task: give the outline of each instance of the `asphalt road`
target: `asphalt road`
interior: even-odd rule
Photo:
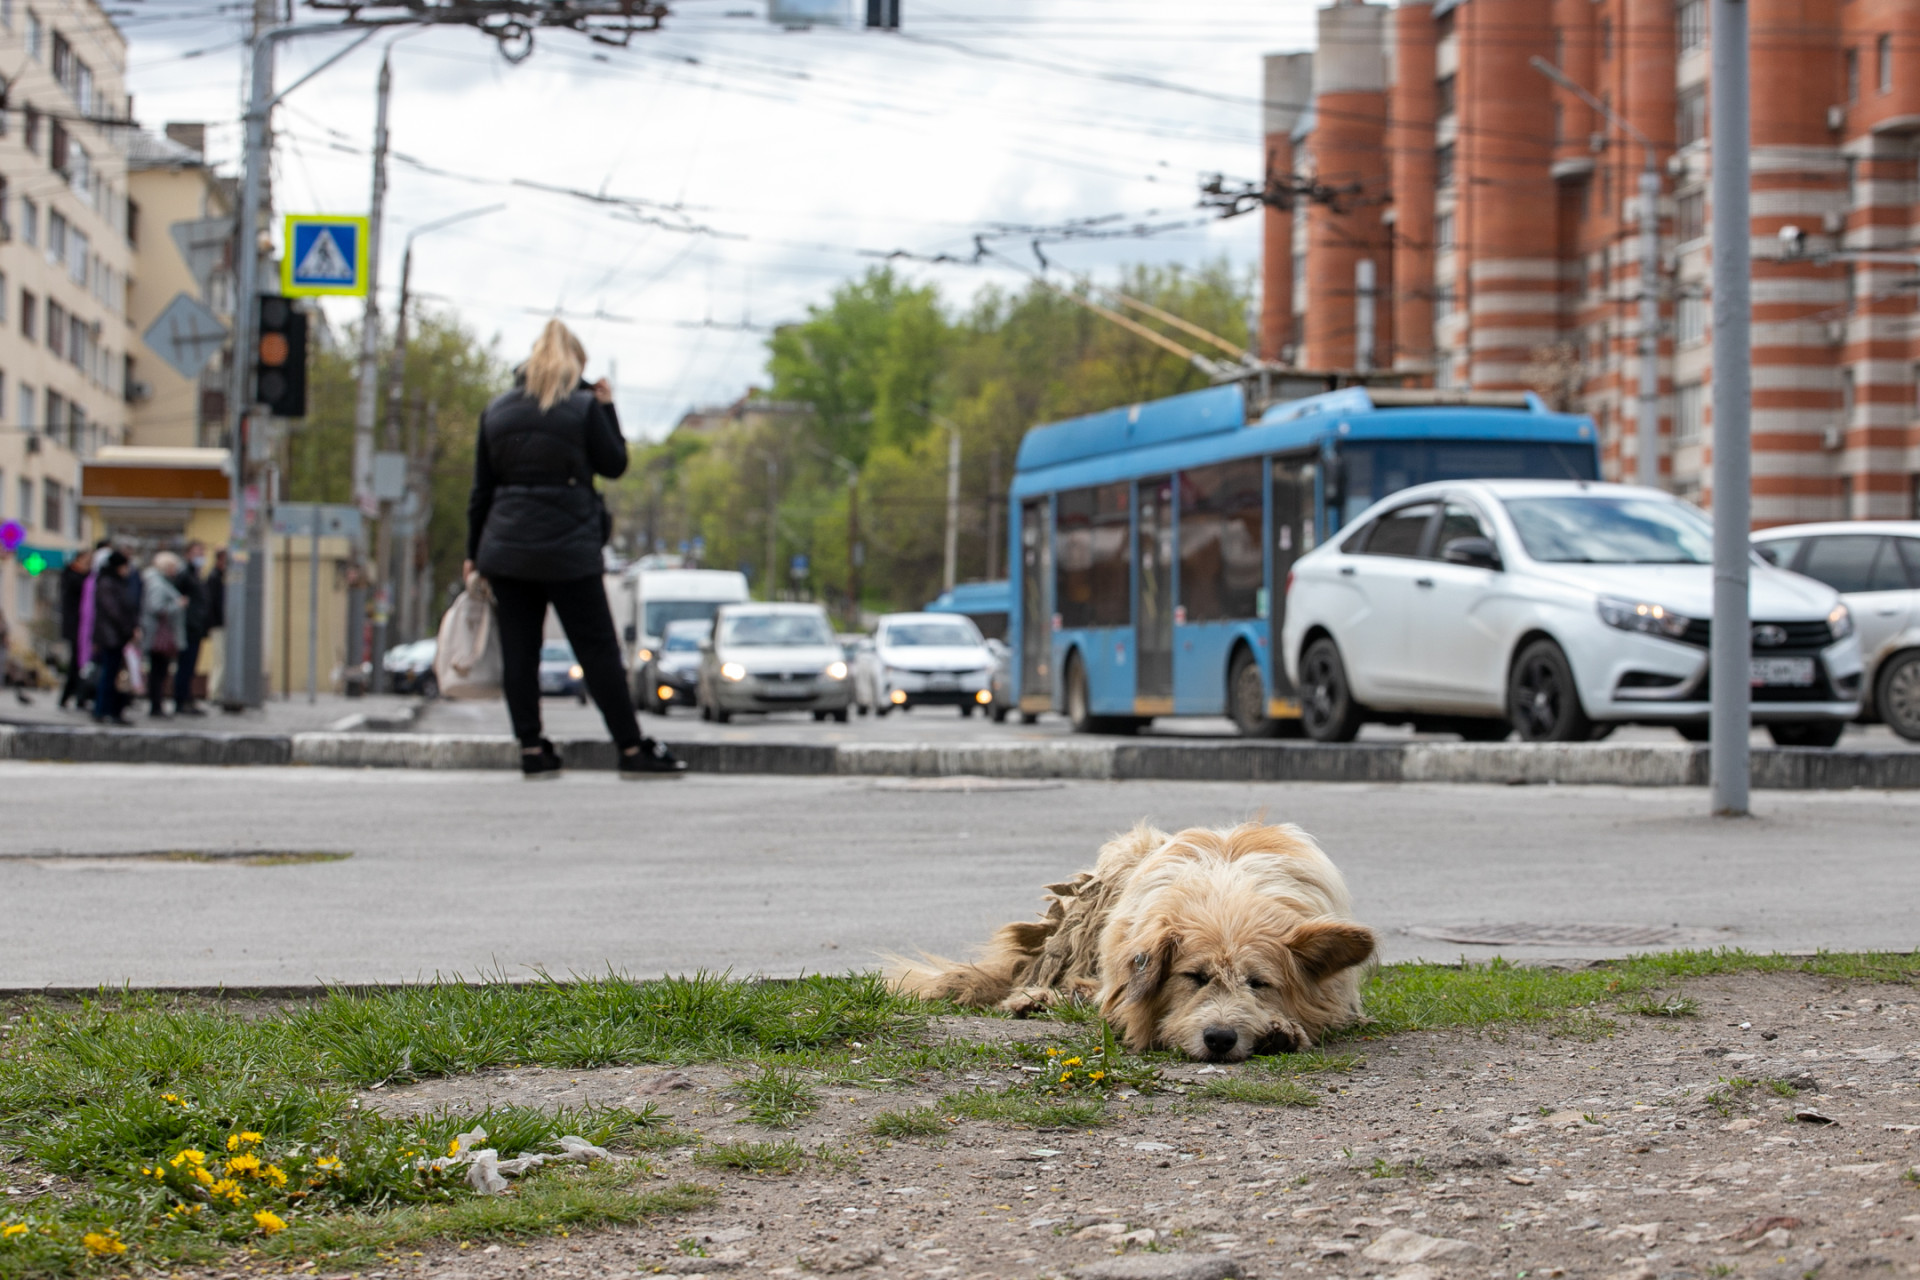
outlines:
[[[1759,793],[1756,820],[1713,821],[1698,790],[1192,783],[992,783],[953,779],[694,777],[673,784],[624,784],[602,773],[531,785],[499,774],[0,763],[0,987],[407,981],[454,974],[733,972],[776,974],[868,967],[879,952],[962,951],[1000,923],[1032,914],[1042,886],[1088,864],[1103,837],[1143,816],[1168,826],[1223,823],[1261,814],[1307,826],[1347,872],[1362,919],[1381,929],[1387,958],[1489,956],[1496,950],[1410,931],[1460,935],[1463,926],[1639,925],[1676,940],[1768,950],[1902,948],[1920,945],[1920,793]],[[345,859],[258,865],[119,857],[153,851],[332,853]],[[1621,954],[1603,940],[1498,949],[1513,958]]]

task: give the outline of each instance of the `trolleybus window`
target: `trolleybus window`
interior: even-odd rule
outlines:
[[[1344,472],[1344,496],[1339,509],[1340,522],[1343,526],[1380,499],[1414,485],[1436,481],[1478,479],[1599,479],[1595,450],[1590,444],[1489,440],[1352,442],[1339,450]]]
[[[1180,476],[1179,533],[1180,563],[1180,604],[1188,622],[1255,618],[1264,579],[1263,534],[1263,464],[1256,458],[1183,471]]]
[[[1123,483],[1061,492],[1056,499],[1057,611],[1063,628],[1128,625],[1131,620],[1128,546],[1130,485]]]

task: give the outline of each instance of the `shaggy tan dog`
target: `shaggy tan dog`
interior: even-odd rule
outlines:
[[[1351,920],[1350,895],[1338,870],[1311,838],[1296,826],[1249,823],[1227,829],[1191,829],[1172,835],[1142,825],[1104,845],[1093,871],[1047,889],[1052,898],[1044,920],[1003,925],[971,965],[940,960],[899,966],[893,979],[902,991],[1026,1014],[1061,999],[1096,998],[1119,1037],[1136,1052],[1163,1046],[1205,1060],[1240,1061],[1253,1054],[1297,1050],[1360,1016],[1359,967],[1375,951],[1374,933]]]

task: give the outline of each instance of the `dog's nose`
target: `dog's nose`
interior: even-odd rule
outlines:
[[[1203,1040],[1208,1051],[1215,1056],[1223,1056],[1231,1051],[1237,1043],[1239,1037],[1237,1032],[1230,1027],[1207,1027],[1203,1033]]]

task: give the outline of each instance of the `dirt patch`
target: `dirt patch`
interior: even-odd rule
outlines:
[[[363,1104],[397,1111],[508,1102],[542,1106],[652,1103],[702,1145],[648,1152],[650,1179],[702,1181],[720,1192],[714,1208],[645,1228],[509,1244],[450,1247],[392,1261],[373,1276],[868,1275],[934,1280],[1059,1275],[1128,1257],[1126,1275],[1228,1275],[1220,1254],[1247,1276],[1653,1280],[1682,1277],[1920,1276],[1920,1186],[1909,1172],[1920,1158],[1920,995],[1911,986],[1848,984],[1796,975],[1705,980],[1645,1005],[1672,1017],[1594,1009],[1522,1030],[1422,1033],[1345,1044],[1365,1059],[1346,1071],[1299,1077],[1320,1105],[1277,1107],[1200,1098],[1216,1081],[1273,1081],[1258,1063],[1225,1068],[1182,1065],[1166,1072],[1171,1091],[1112,1103],[1100,1129],[1038,1130],[968,1119],[931,1138],[875,1139],[868,1129],[878,1113],[930,1106],[951,1092],[1019,1083],[1017,1066],[818,1087],[820,1107],[791,1131],[748,1124],[732,1071],[718,1067],[508,1071],[367,1092]],[[699,1155],[718,1143],[792,1141],[811,1153],[797,1174],[759,1176],[712,1168]],[[954,1018],[941,1031],[965,1038],[1058,1039],[1064,1027]]]

